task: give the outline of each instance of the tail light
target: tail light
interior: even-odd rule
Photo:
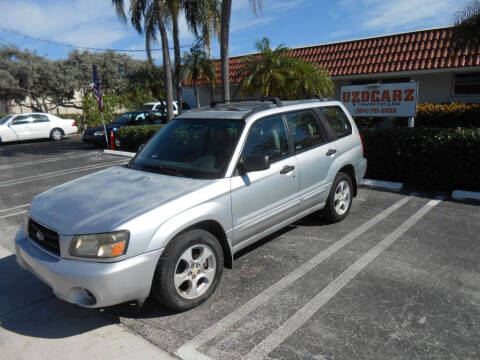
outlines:
[[[364,141],[362,136],[360,132],[359,131],[360,141],[361,139],[362,151],[363,157],[365,157],[365,150]]]
[[[74,121],[73,120],[72,127],[75,127],[76,126],[76,122]]]

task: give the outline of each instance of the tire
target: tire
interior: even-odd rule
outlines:
[[[62,129],[58,128],[54,128],[53,130],[52,128],[50,135],[50,139],[54,141],[58,141],[62,139],[64,135],[64,133]]]
[[[336,176],[331,188],[331,190],[323,214],[326,220],[331,223],[341,222],[348,214],[351,208],[353,197],[353,185],[350,176],[340,171]]]
[[[114,139],[114,144],[117,149],[119,149],[121,146],[120,140],[116,137]]]
[[[162,253],[156,268],[152,285],[152,293],[155,299],[168,309],[179,312],[191,309],[201,304],[212,295],[218,285],[223,271],[224,261],[222,248],[216,237],[205,230],[195,229],[179,235],[170,242]]]

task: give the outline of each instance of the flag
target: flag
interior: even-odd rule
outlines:
[[[98,105],[99,112],[103,112],[104,106],[103,102],[102,87],[101,80],[98,78],[97,69],[95,65],[93,65],[93,90],[95,99]]]

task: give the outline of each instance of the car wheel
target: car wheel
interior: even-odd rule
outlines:
[[[115,148],[116,146],[117,149],[120,148],[121,144],[119,139],[116,137],[114,139]]]
[[[61,140],[63,138],[64,134],[63,130],[62,130],[58,128],[54,128],[53,130],[52,128],[50,135],[50,139],[54,140],[55,141]]]
[[[347,216],[351,208],[352,202],[353,187],[351,178],[345,173],[339,172],[335,178],[324,211],[324,216],[328,221],[333,223],[341,221]]]
[[[167,245],[160,258],[156,269],[152,286],[152,293],[156,300],[169,309],[175,311],[186,311],[199,305],[211,296],[219,283],[223,270],[224,260],[222,248],[217,238],[205,230],[197,229],[180,234]]]

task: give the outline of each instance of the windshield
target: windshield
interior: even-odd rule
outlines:
[[[2,125],[8,122],[13,116],[14,115],[8,115],[6,116],[5,116],[1,118],[0,119],[0,125]]]
[[[155,136],[132,161],[130,167],[136,169],[162,173],[172,175],[199,178],[219,178],[223,176],[235,148],[243,126],[243,120],[197,119],[178,119],[171,122],[159,132]]]
[[[126,113],[117,118],[112,122],[115,124],[123,124],[121,125],[129,124],[131,121],[133,116],[137,114],[135,113]]]

